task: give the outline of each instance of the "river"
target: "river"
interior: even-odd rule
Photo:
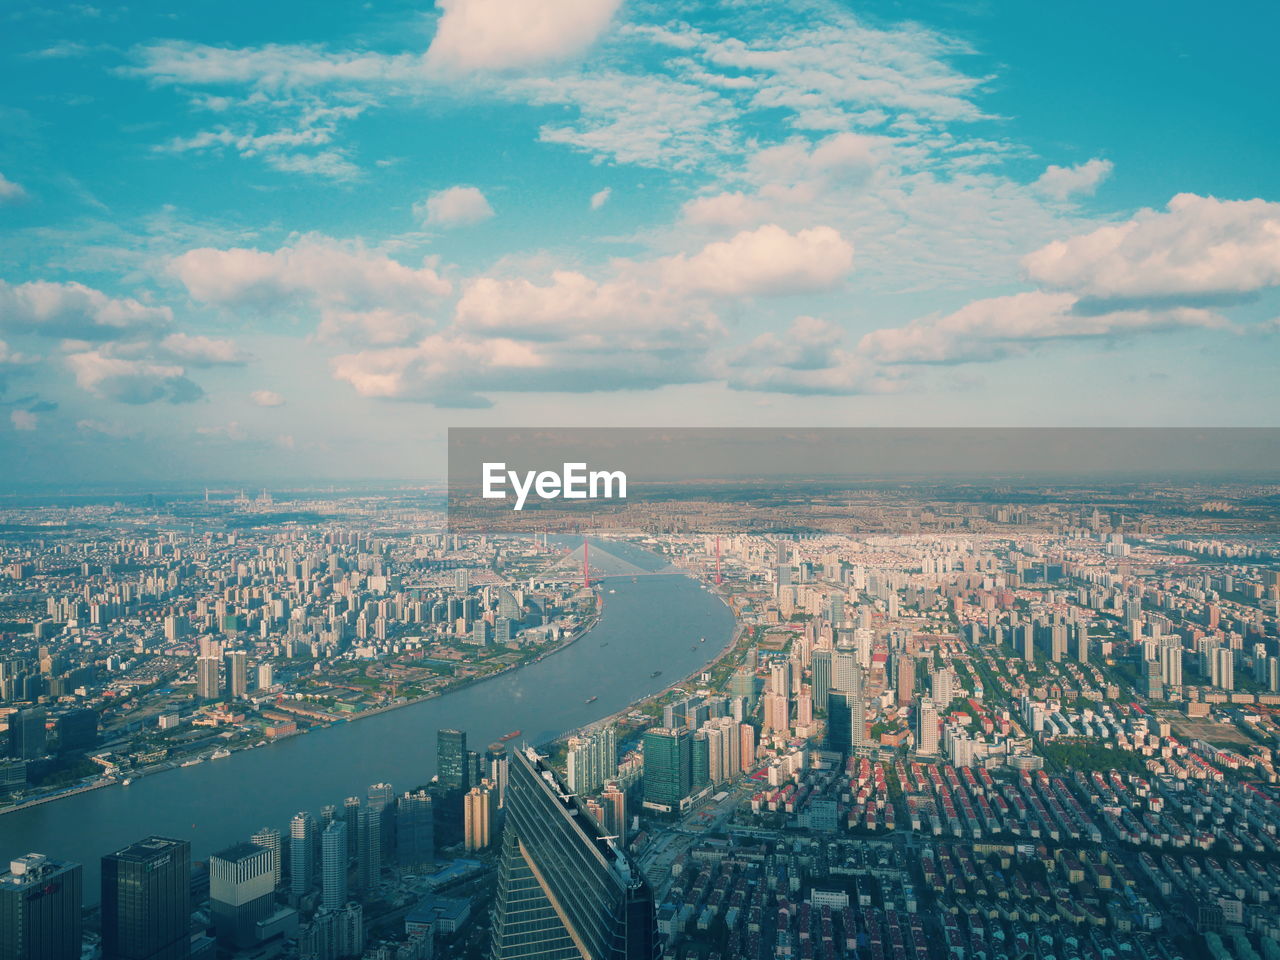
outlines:
[[[453,726],[468,732],[468,748],[479,751],[511,730],[524,731],[511,745],[543,742],[614,713],[693,672],[724,649],[733,637],[733,615],[718,597],[685,575],[651,575],[605,579],[602,588],[605,601],[600,621],[583,638],[540,661],[427,701],[318,730],[221,759],[140,778],[128,787],[110,786],[0,816],[0,857],[39,852],[83,863],[85,904],[98,902],[100,856],[152,833],[189,839],[194,859],[201,859],[267,825],[288,832],[288,820],[296,811],[341,803],[347,795],[364,797],[370,784],[388,780],[399,792],[425,784],[435,772],[435,730]]]

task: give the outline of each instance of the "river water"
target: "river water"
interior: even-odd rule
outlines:
[[[0,816],[0,858],[38,852],[83,863],[85,903],[98,902],[99,857],[151,833],[189,839],[194,859],[201,859],[265,826],[276,826],[287,836],[289,818],[299,810],[341,803],[346,796],[364,796],[370,783],[388,781],[399,791],[424,785],[435,772],[435,732],[443,726],[466,730],[469,748],[479,751],[511,730],[524,732],[509,745],[543,742],[618,711],[693,672],[724,649],[733,635],[733,615],[718,597],[685,575],[651,575],[613,578],[603,581],[604,610],[598,624],[582,639],[534,664],[444,695],[378,715],[336,725],[225,758],[138,779],[128,787],[110,786]]]

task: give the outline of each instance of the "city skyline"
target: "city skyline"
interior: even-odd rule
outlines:
[[[1256,118],[1268,92],[1265,9],[1254,31],[1202,20],[1190,4],[1143,10],[922,6],[804,4],[780,19],[771,5],[715,10],[584,0],[545,4],[545,20],[495,34],[520,9],[500,0],[450,1],[306,15],[223,10],[227,23],[146,3],[124,10],[15,4],[0,46],[9,143],[0,150],[0,399],[0,448],[16,479],[124,480],[413,476],[428,469],[449,425],[760,424],[1272,425],[1280,269],[1273,239],[1280,215],[1269,165],[1277,134]]]

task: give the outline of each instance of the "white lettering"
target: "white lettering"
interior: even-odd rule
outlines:
[[[506,493],[498,489],[505,481],[505,472],[506,466],[505,462],[484,462],[483,467],[483,490],[482,497],[486,499],[505,499]]]
[[[607,499],[614,498],[613,485],[616,480],[618,487],[617,498],[626,499],[626,474],[621,471],[593,471],[590,475],[590,495],[593,500],[602,496]],[[604,494],[597,493],[597,484],[600,480],[604,482]]]
[[[513,510],[522,511],[530,494],[535,492],[540,499],[549,500],[560,498],[571,499],[626,498],[626,474],[621,471],[587,471],[587,464],[580,462],[565,462],[561,474],[551,470],[518,472],[506,469],[506,462],[483,462],[482,467],[482,499],[507,499],[507,483],[516,494]]]
[[[521,486],[520,479],[515,471],[508,471],[513,487],[518,495],[514,509],[518,511],[522,510],[530,490],[533,486],[535,479],[535,475],[534,471],[528,471],[525,477],[525,483]]]
[[[587,492],[584,485],[586,481],[586,464],[579,462],[568,463],[564,465],[564,483],[562,496],[567,499],[583,499],[587,497]]]

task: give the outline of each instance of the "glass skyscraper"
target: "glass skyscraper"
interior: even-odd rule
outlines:
[[[0,875],[0,960],[79,960],[81,948],[82,871],[80,864],[58,861],[40,854],[30,854],[13,860],[8,871]]]
[[[582,960],[655,960],[659,949],[654,902],[649,885],[613,839],[604,835],[580,799],[568,792],[531,749],[514,752],[510,762],[505,824],[497,890],[492,917],[491,960]]]
[[[466,768],[467,756],[466,733],[455,729],[440,729],[437,735],[437,772],[439,784],[448,789],[466,789],[470,786]]]
[[[185,960],[190,954],[190,846],[188,841],[152,836],[101,858],[102,942],[104,960]]]

